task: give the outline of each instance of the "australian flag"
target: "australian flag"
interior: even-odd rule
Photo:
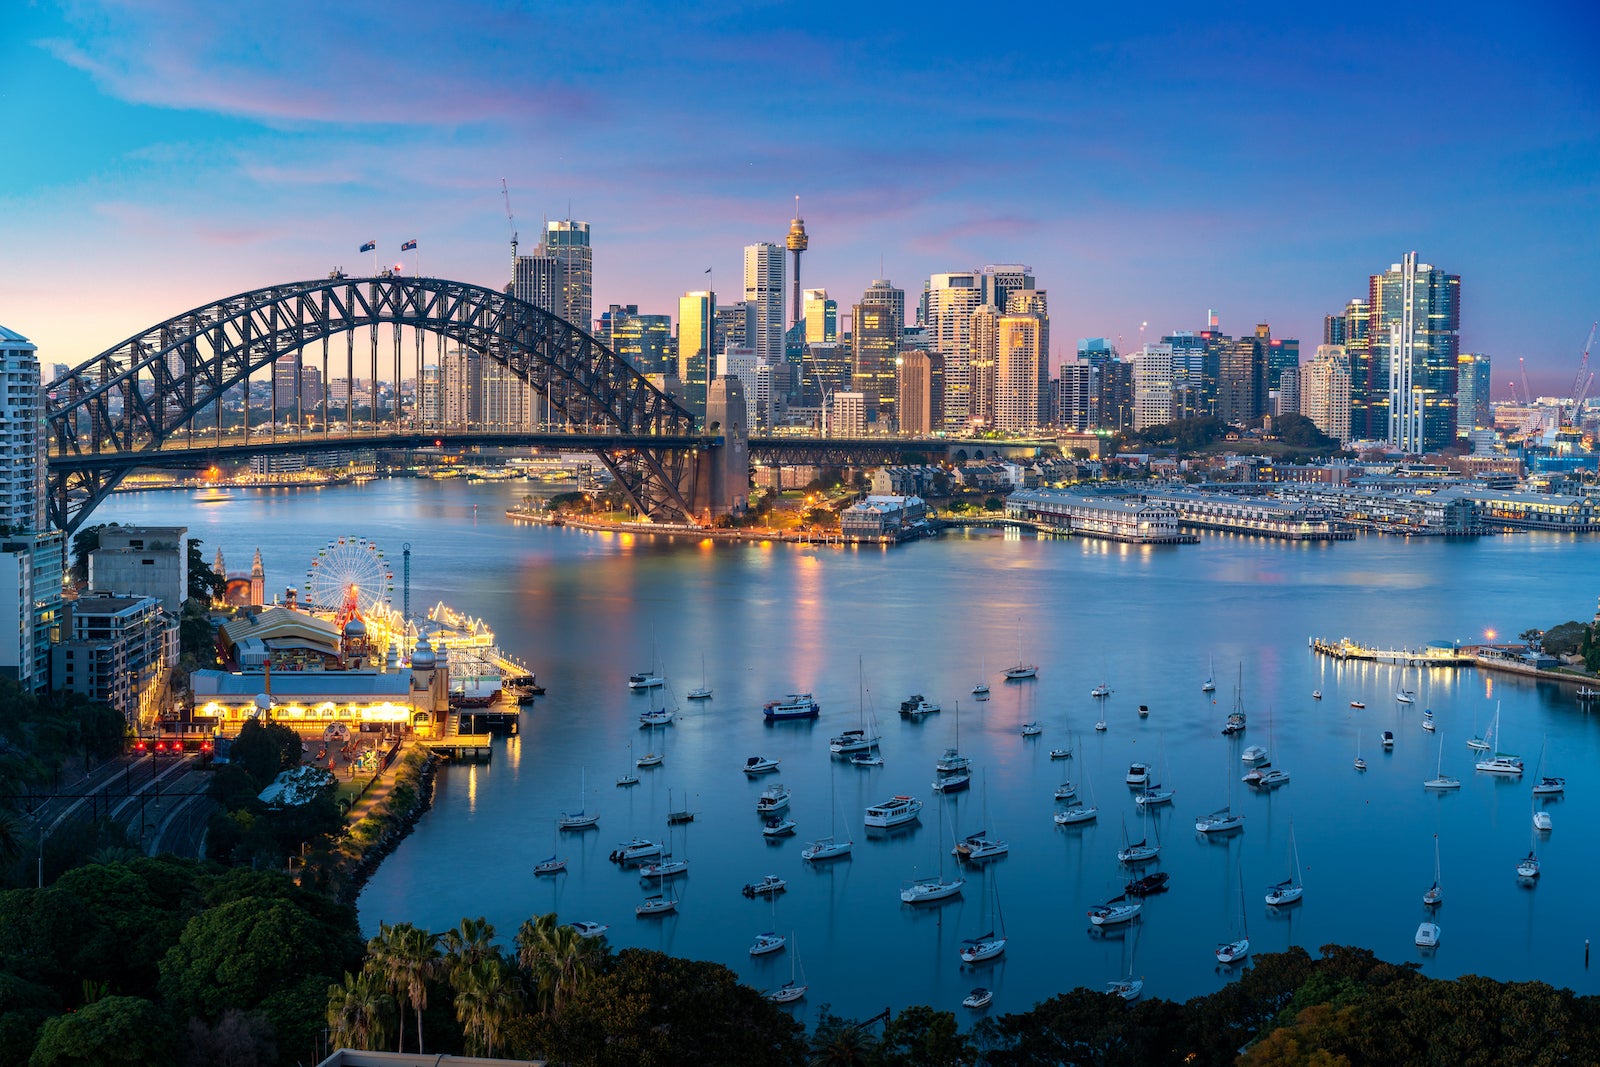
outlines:
[[[417,241],[414,239],[404,242],[400,247],[401,252],[416,250],[417,246]]]
[[[370,240],[361,245],[359,251],[363,253],[375,250],[376,246],[375,240]]]

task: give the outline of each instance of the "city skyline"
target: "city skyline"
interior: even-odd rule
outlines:
[[[877,277],[917,294],[927,276],[995,263],[1027,263],[1051,297],[1051,364],[1070,357],[1077,337],[1120,337],[1123,354],[1172,332],[1203,328],[1210,307],[1233,336],[1263,322],[1312,346],[1323,322],[1409,251],[1463,279],[1461,350],[1491,355],[1499,400],[1523,356],[1536,393],[1565,393],[1600,301],[1600,206],[1588,188],[1600,156],[1600,84],[1581,52],[1598,19],[1581,5],[1556,5],[1506,24],[1465,16],[1444,26],[1385,10],[1386,34],[1364,34],[1361,11],[1292,16],[1265,6],[1226,25],[1166,11],[1053,15],[1025,42],[996,27],[951,26],[941,12],[857,37],[816,7],[680,15],[668,24],[642,10],[526,12],[352,7],[307,43],[290,18],[260,24],[261,46],[240,47],[208,8],[141,11],[87,5],[16,12],[3,54],[11,75],[0,98],[24,161],[0,180],[12,251],[0,273],[0,321],[39,344],[41,363],[80,362],[158,320],[233,291],[372,266],[355,248],[376,237],[382,262],[501,288],[507,282],[511,233],[499,187],[506,178],[524,248],[536,243],[543,217],[582,219],[593,226],[594,307],[635,304],[646,314],[674,314],[681,294],[713,287],[731,299],[746,245],[784,241],[798,193],[809,236],[803,284],[854,300]],[[1373,122],[1396,111],[1402,70],[1433,103],[1423,124]],[[519,60],[546,37],[596,45],[541,51],[542,65]],[[762,93],[734,92],[760,75]]]

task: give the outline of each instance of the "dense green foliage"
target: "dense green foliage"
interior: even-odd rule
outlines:
[[[1273,417],[1273,434],[1280,441],[1291,446],[1319,451],[1328,454],[1338,453],[1341,449],[1338,441],[1319,430],[1311,419],[1299,414],[1286,414]]]
[[[83,768],[115,755],[121,750],[125,721],[115,709],[68,690],[36,696],[8,678],[0,677],[0,780],[13,787],[39,785],[53,782],[70,761]]]
[[[1185,420],[1149,427],[1142,431],[1125,431],[1120,436],[1117,451],[1137,451],[1139,445],[1166,448],[1182,452],[1198,451],[1223,438],[1230,428],[1223,420],[1212,417]]]

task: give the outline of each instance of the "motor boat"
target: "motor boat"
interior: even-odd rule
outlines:
[[[763,705],[763,716],[770,721],[777,721],[816,718],[820,711],[820,706],[813,698],[811,693],[792,693],[781,699],[770,701]]]
[[[971,775],[963,771],[958,773],[946,775],[931,783],[934,791],[945,794],[957,792],[969,788],[971,781]]]
[[[888,801],[868,807],[865,811],[864,823],[867,827],[886,828],[901,825],[916,820],[923,805],[919,799],[906,795],[896,795]]]
[[[1142,786],[1148,784],[1150,775],[1148,765],[1138,762],[1134,762],[1130,766],[1125,778],[1126,783],[1130,785]]]
[[[772,838],[793,835],[796,831],[797,825],[795,821],[791,819],[773,817],[765,821],[761,832],[765,837]]]
[[[746,774],[752,776],[776,771],[781,761],[776,759],[771,759],[759,755],[748,757],[743,769]]]
[[[1534,795],[1555,795],[1564,793],[1565,778],[1544,776],[1534,785],[1532,791]]]
[[[1258,763],[1266,760],[1268,755],[1267,750],[1263,747],[1259,745],[1251,745],[1245,749],[1241,755],[1242,762],[1251,763]]]
[[[1424,921],[1418,926],[1414,939],[1416,946],[1424,948],[1434,948],[1438,946],[1440,939],[1440,929],[1438,925],[1432,922]]]
[[[962,1001],[963,1006],[972,1009],[981,1009],[988,1006],[992,1002],[993,994],[991,990],[983,987],[973,989]]]
[[[761,793],[756,804],[756,813],[764,815],[771,815],[783,810],[789,806],[791,791],[780,782],[766,789]]]
[[[1125,887],[1125,895],[1140,897],[1166,891],[1170,880],[1170,874],[1157,871],[1128,882]]]
[[[662,844],[639,838],[634,838],[622,844],[610,853],[609,857],[612,861],[623,865],[659,856],[662,851]]]
[[[747,883],[741,891],[746,897],[769,896],[786,891],[787,885],[786,880],[776,875],[770,874],[754,882]]]
[[[569,924],[580,938],[594,938],[604,935],[609,928],[608,925],[592,921],[579,921]]]

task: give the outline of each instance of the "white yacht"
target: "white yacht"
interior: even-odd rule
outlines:
[[[1416,946],[1424,948],[1435,948],[1440,942],[1440,927],[1433,922],[1425,921],[1418,926],[1414,939]]]
[[[813,698],[812,693],[790,693],[785,698],[769,701],[763,707],[763,714],[766,719],[773,721],[816,718],[820,711],[820,706]]]
[[[1162,788],[1159,783],[1146,785],[1141,791],[1134,796],[1135,803],[1141,807],[1145,807],[1171,803],[1175,796],[1175,790]]]
[[[1042,726],[1036,721],[1031,721],[1023,724],[1021,728],[1021,735],[1024,737],[1030,737],[1039,736],[1042,732]]]
[[[1117,896],[1104,903],[1093,906],[1087,912],[1087,917],[1094,926],[1107,926],[1128,923],[1142,911],[1142,902],[1129,900],[1124,896]]]
[[[750,956],[766,955],[783,949],[787,942],[785,937],[774,932],[770,931],[758,934],[749,951]]]
[[[1244,817],[1243,813],[1235,813],[1228,807],[1197,818],[1195,822],[1195,829],[1201,833],[1215,833],[1229,831],[1243,827]]]
[[[923,806],[921,800],[908,795],[896,795],[889,800],[866,808],[864,822],[867,827],[886,828],[905,824],[916,820]]]
[[[578,921],[570,924],[580,938],[593,938],[603,936],[609,928],[608,925],[592,921]]]
[[[623,865],[659,856],[663,852],[662,844],[636,837],[620,845],[610,853],[609,857],[612,861]]]
[[[757,755],[748,757],[743,769],[746,774],[752,776],[773,772],[777,770],[781,761],[776,759],[771,759]]]
[[[900,892],[900,898],[904,903],[913,904],[929,903],[959,895],[966,881],[960,878],[946,880],[941,877],[917,879],[905,885]]]
[[[1130,785],[1143,786],[1149,783],[1150,773],[1147,765],[1139,762],[1134,762],[1130,766],[1125,778],[1126,783]]]
[[[632,690],[641,690],[658,688],[664,685],[664,677],[652,672],[644,672],[630,675],[628,681],[628,687]]]
[[[1009,846],[1007,842],[987,836],[986,831],[981,830],[976,833],[969,835],[957,843],[952,850],[953,854],[970,862],[980,862],[1009,853]]]
[[[1242,762],[1249,763],[1257,763],[1267,760],[1268,753],[1266,749],[1259,745],[1251,745],[1245,749],[1241,755]]]
[[[785,809],[789,806],[791,795],[790,789],[780,782],[766,789],[761,793],[756,805],[756,812],[763,815],[774,814]]]

